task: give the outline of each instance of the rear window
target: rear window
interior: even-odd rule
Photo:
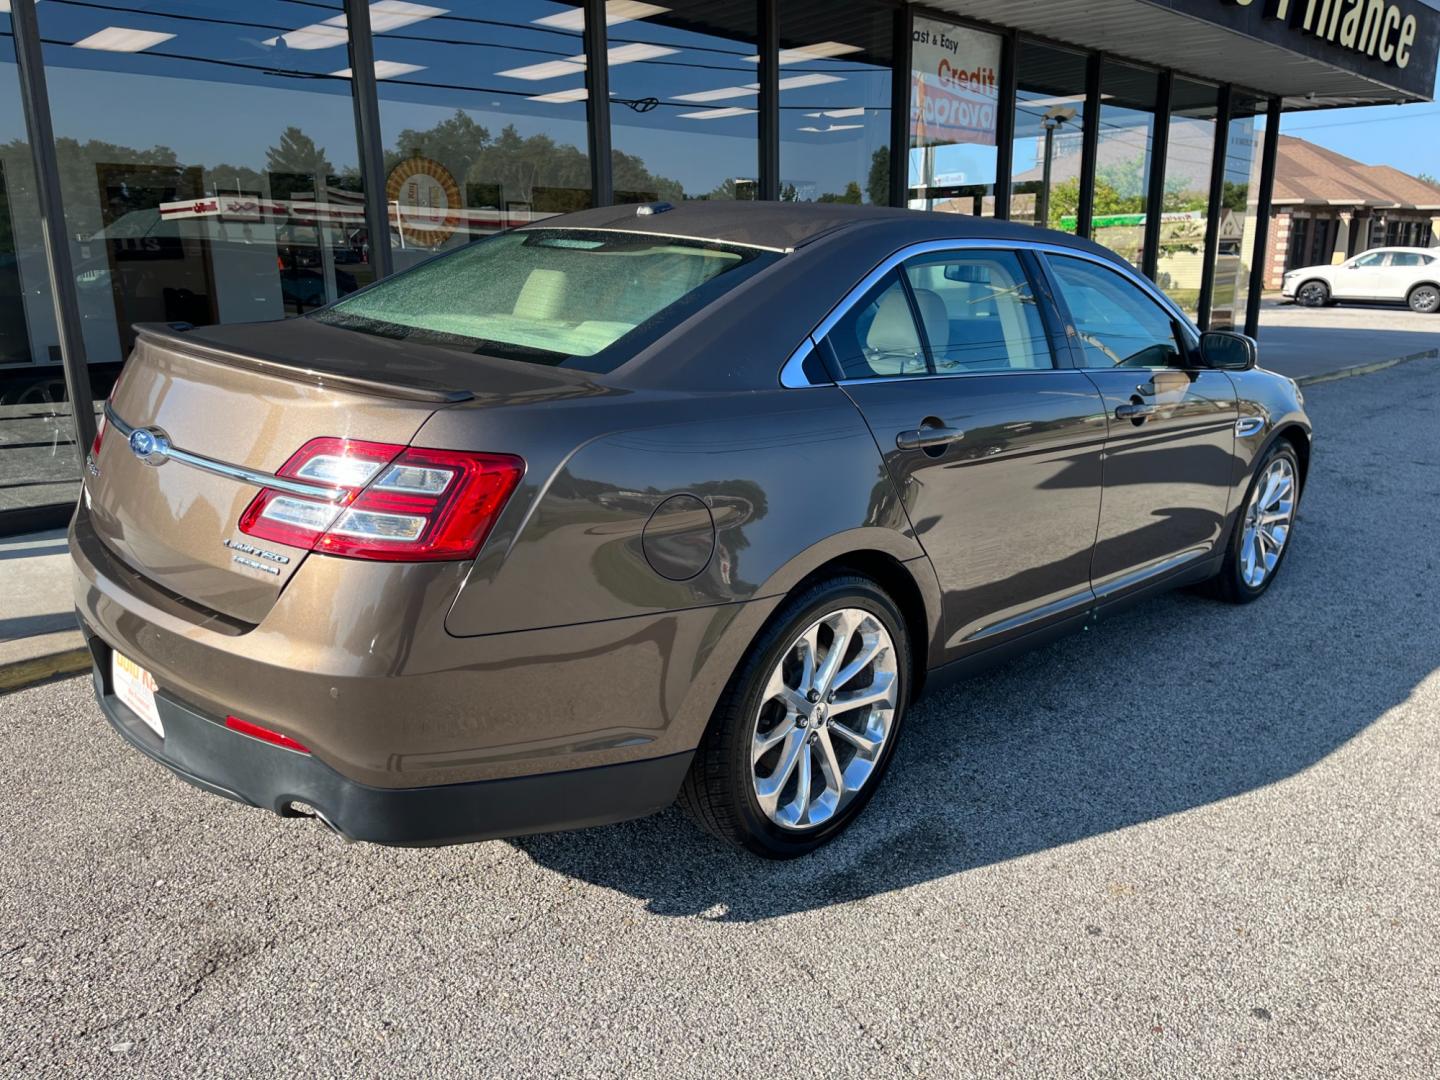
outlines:
[[[728,245],[630,233],[589,230],[527,229],[504,233],[427,262],[311,315],[322,322],[364,333],[420,341],[501,358],[606,371],[623,362],[666,331],[778,257],[775,253]]]

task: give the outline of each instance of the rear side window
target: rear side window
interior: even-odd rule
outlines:
[[[865,297],[855,304],[842,316],[826,339],[844,379],[853,379],[925,375],[930,373],[924,350],[904,286],[897,271],[890,271]]]
[[[1426,265],[1431,262],[1430,258],[1419,253],[1401,252],[1396,252],[1391,254],[1389,265],[1396,267],[1415,267]]]
[[[1047,258],[1081,341],[1083,366],[1090,368],[1138,367],[1187,367],[1187,358],[1180,348],[1176,320],[1141,289],[1116,272],[1086,260],[1052,254]]]
[[[323,322],[364,333],[424,342],[502,358],[556,365],[567,363],[595,371],[610,370],[696,311],[779,257],[776,253],[722,244],[599,230],[524,229],[502,234],[418,266],[310,316]]]

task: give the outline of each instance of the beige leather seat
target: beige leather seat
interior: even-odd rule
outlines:
[[[875,376],[892,376],[924,372],[924,356],[909,303],[901,288],[892,288],[883,295],[866,334],[865,349],[865,361]]]
[[[563,321],[566,317],[565,307],[568,274],[564,271],[537,268],[530,272],[516,299],[512,310],[515,316],[536,321]]]

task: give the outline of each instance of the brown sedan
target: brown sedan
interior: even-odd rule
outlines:
[[[839,206],[698,203],[594,209],[519,229],[434,259],[301,319],[257,325],[144,327],[107,410],[72,528],[76,604],[94,653],[96,694],[111,723],[136,747],[203,789],[286,815],[317,816],[346,837],[395,844],[443,843],[613,822],[681,801],[717,836],[772,858],[803,854],[848,826],[880,784],[910,704],[922,689],[1071,631],[1116,605],[1184,584],[1244,603],[1270,588],[1284,555],[1310,455],[1310,427],[1294,382],[1255,367],[1255,343],[1235,333],[1200,334],[1172,303],[1109,251],[1077,238],[991,220]]]

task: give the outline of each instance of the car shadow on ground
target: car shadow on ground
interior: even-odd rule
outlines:
[[[1042,851],[1203,806],[1282,781],[1320,761],[1403,700],[1437,664],[1437,633],[1427,638],[1438,617],[1415,583],[1397,583],[1388,595],[1367,600],[1390,604],[1388,630],[1357,629],[1344,595],[1363,596],[1364,558],[1339,540],[1346,526],[1302,521],[1301,537],[1274,589],[1258,604],[1235,608],[1183,592],[1151,601],[1073,637],[922,700],[912,711],[892,768],[865,813],[844,836],[807,858],[778,864],[728,850],[675,810],[625,825],[511,841],[542,866],[641,899],[652,913],[746,922],[848,902]]]

